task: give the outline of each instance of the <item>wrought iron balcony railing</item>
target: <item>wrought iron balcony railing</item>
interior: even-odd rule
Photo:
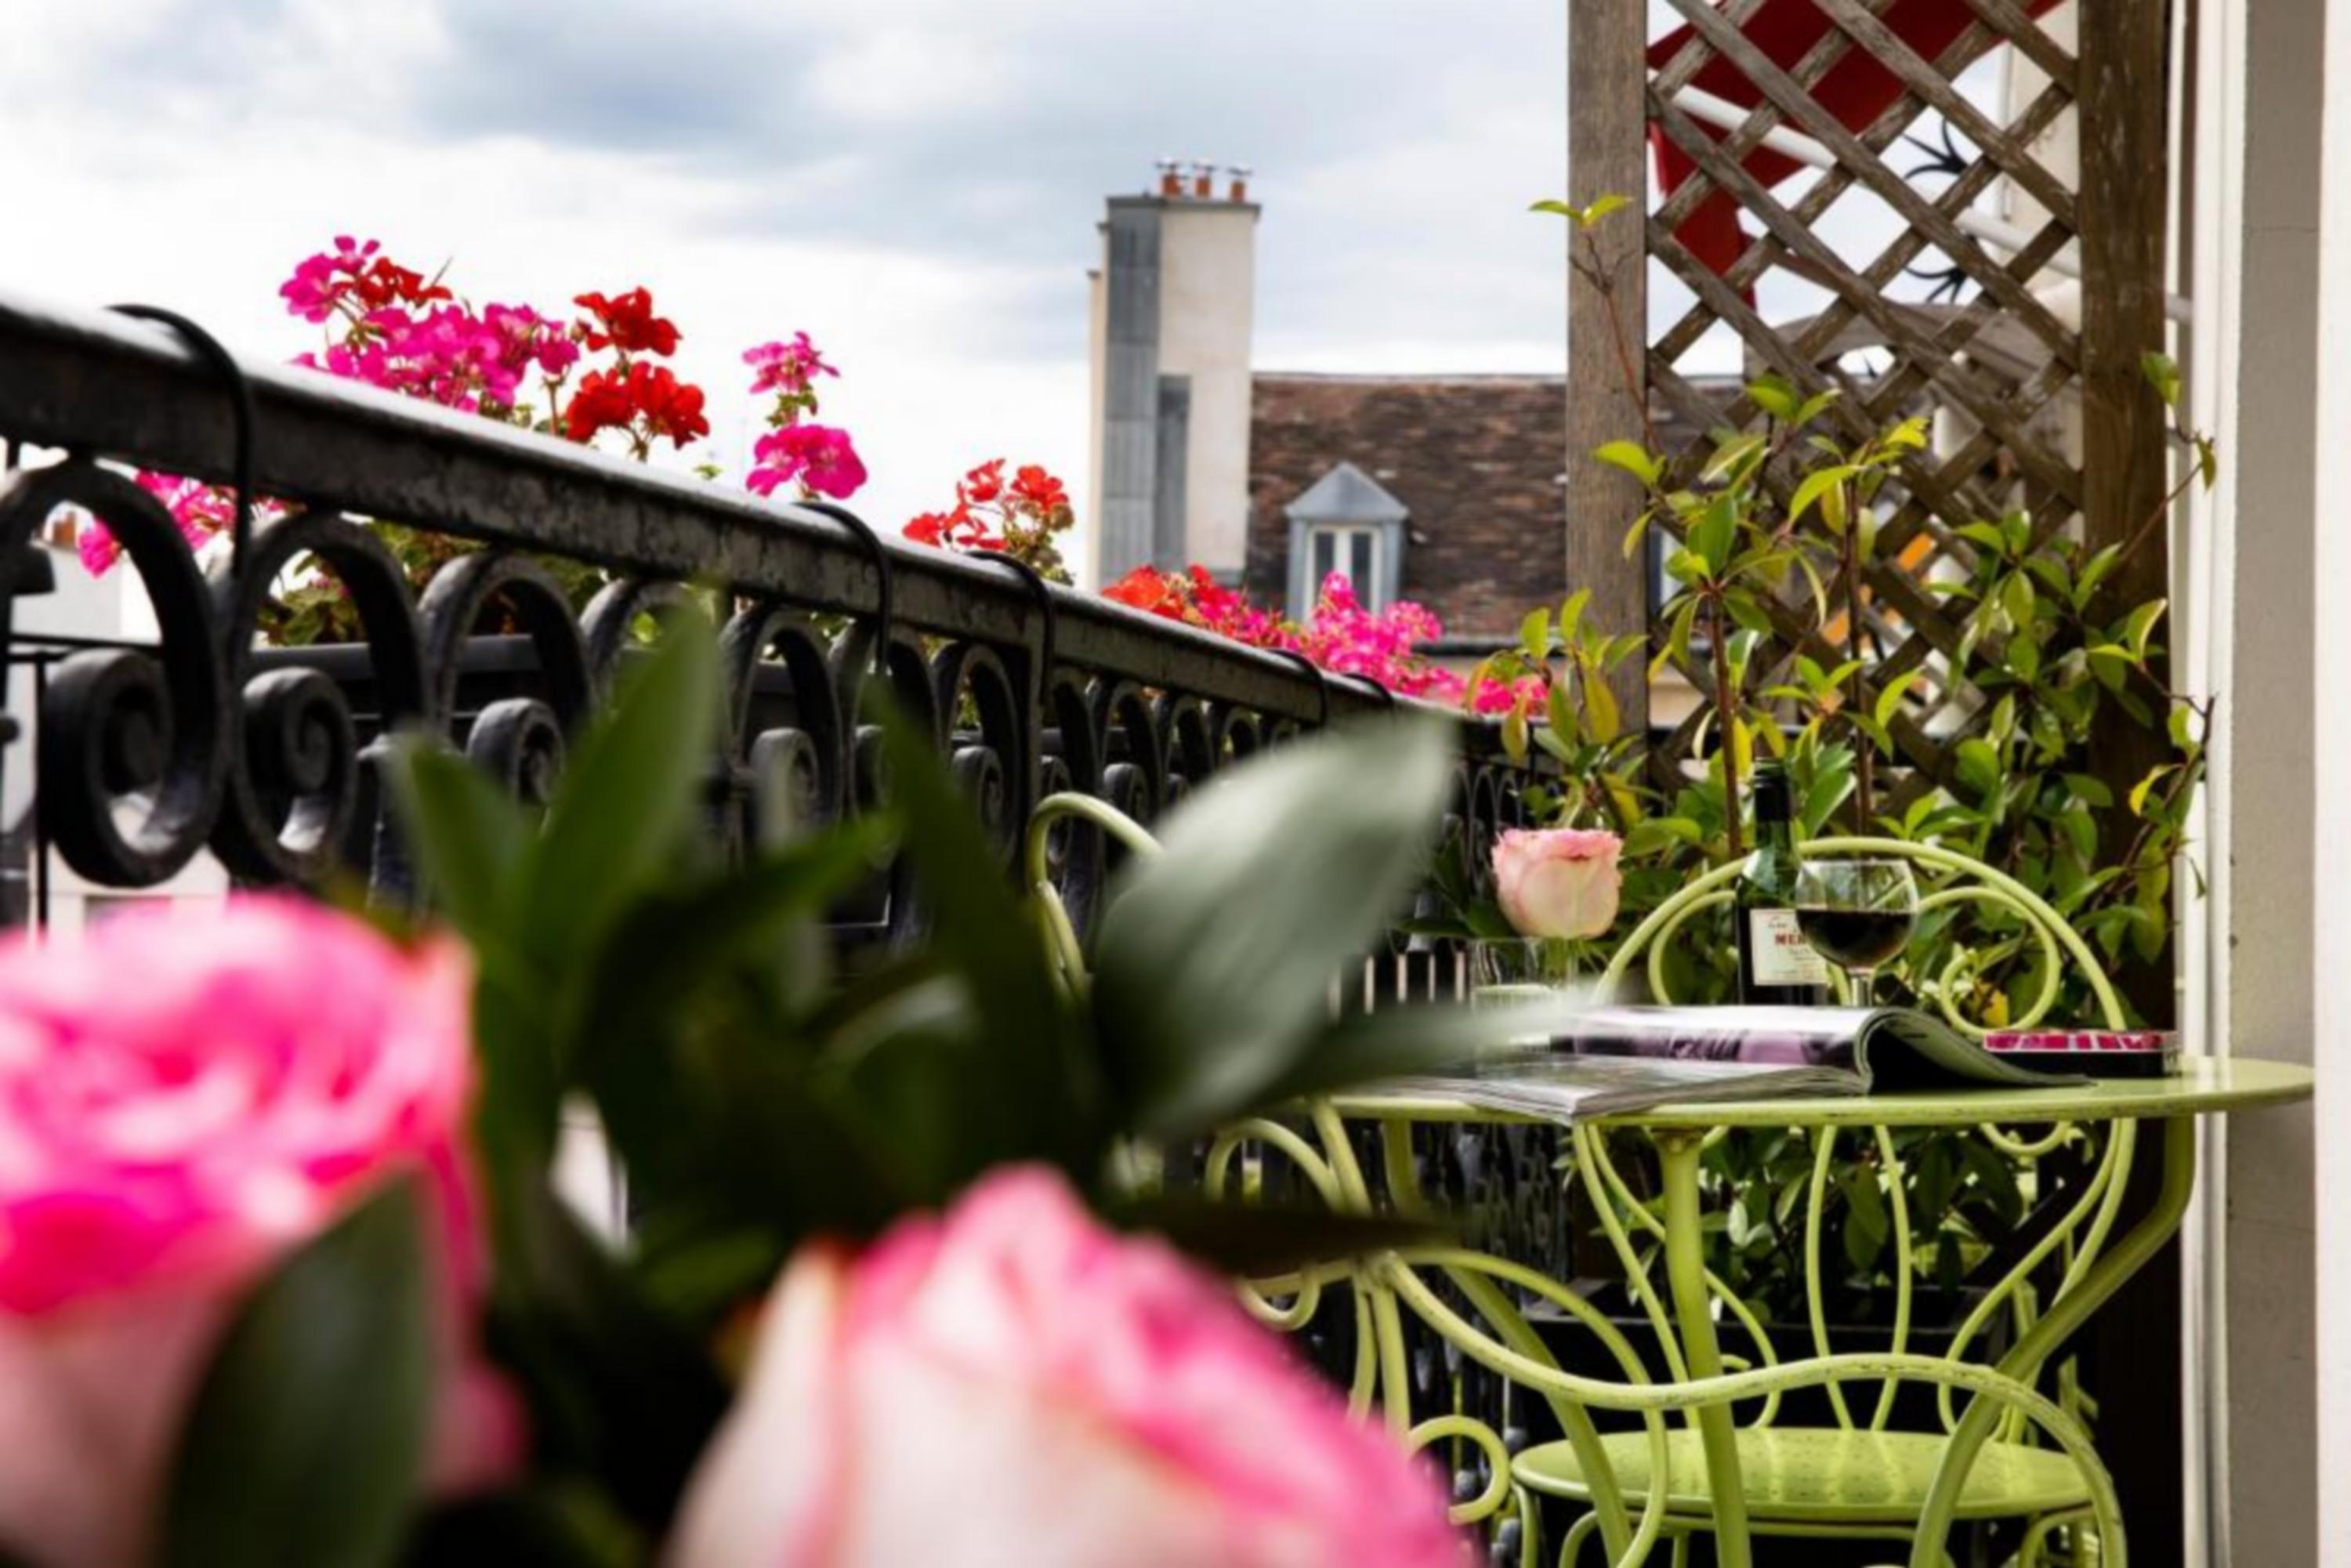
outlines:
[[[0,480],[0,619],[12,672],[4,769],[33,768],[30,839],[101,887],[152,886],[209,848],[242,883],[306,882],[348,867],[386,896],[405,896],[410,881],[373,784],[378,741],[403,726],[436,731],[519,791],[542,789],[570,735],[596,707],[642,614],[681,603],[688,581],[724,588],[730,720],[714,788],[714,820],[738,842],[778,810],[817,821],[855,810],[883,787],[859,704],[877,648],[897,702],[930,727],[984,813],[1007,837],[1042,792],[1081,789],[1146,820],[1217,768],[1291,734],[1395,701],[1379,687],[1041,581],[1015,564],[884,539],[841,507],[780,505],[289,366],[231,363],[172,325],[0,298],[0,434],[14,469]],[[47,582],[36,532],[63,507],[79,507],[112,530],[153,606],[159,640],[137,646],[14,632],[19,601]],[[250,488],[294,508],[204,569],[158,502],[107,462],[232,483],[241,431],[250,443]],[[305,555],[342,580],[365,627],[360,644],[262,647],[256,627],[274,584]],[[1464,852],[1519,811],[1519,779],[1489,726],[1458,718]],[[480,540],[416,594],[379,537],[357,517]],[[1077,834],[1059,866],[1073,911],[1089,911],[1104,861],[1100,841]],[[593,564],[611,581],[578,615],[541,560],[548,556]],[[493,605],[523,636],[480,633]],[[904,930],[908,900],[893,899],[874,919]]]

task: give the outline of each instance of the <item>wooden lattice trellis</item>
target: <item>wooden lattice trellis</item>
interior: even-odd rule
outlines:
[[[1570,200],[1649,193],[1644,223],[1604,222],[1592,232],[1607,292],[1570,272],[1567,571],[1592,591],[1594,623],[1657,639],[1646,566],[1618,548],[1641,503],[1636,484],[1591,455],[1604,443],[1640,433],[1652,398],[1687,430],[1749,429],[1762,416],[1748,401],[1708,396],[1680,366],[1704,339],[1734,333],[1749,367],[1772,371],[1807,392],[1841,388],[1830,434],[1846,443],[1921,408],[1943,413],[1936,445],[1906,462],[1867,580],[1877,685],[1918,672],[1890,727],[1907,776],[1893,783],[1895,804],[1954,776],[1959,744],[1983,724],[1986,705],[1955,672],[1962,631],[1928,588],[1942,563],[1970,560],[1960,526],[2022,508],[2039,535],[2074,528],[2091,547],[2127,540],[2161,503],[2168,483],[2166,411],[2139,371],[2142,353],[2164,346],[2168,162],[2164,0],[2074,0],[2076,46],[2060,44],[2033,0],[1665,0],[1687,32],[1669,58],[1651,59],[1650,0],[1570,0]],[[2151,1270],[2089,1333],[2092,1368],[2134,1545],[2155,1562],[2181,1556],[2178,1390],[2168,1380],[2114,1373],[2177,1357],[2178,1281]],[[2162,737],[2109,708],[2092,735],[2093,765],[2118,799],[2160,757]],[[1832,70],[1865,55],[1896,89],[1882,111],[1850,126],[1813,95]],[[1735,204],[1750,240],[1719,272],[1677,235],[1700,204],[1719,192]],[[2166,594],[2169,568],[2159,535],[2104,583],[2103,613]],[[2031,63],[2010,80],[2040,82],[1995,115],[1959,76],[2003,49]],[[1953,148],[1940,189],[1921,189],[1893,166],[1898,140],[1914,132]],[[2007,188],[2032,215],[2011,249],[1980,242],[1980,204]],[[1804,644],[1809,618],[1790,606],[1750,667],[1768,685]],[[2170,967],[2126,964],[2119,981],[2147,1017],[2171,1017]],[[1826,301],[1797,319],[1772,320],[1753,302],[1779,274],[1801,279]],[[1818,37],[1778,59],[1751,41],[1809,3]],[[1771,183],[1750,165],[1804,137],[1817,173]],[[1654,738],[1652,768],[1667,783],[1692,761],[1693,724]],[[1832,208],[1876,205],[1895,232],[1867,255]],[[1924,264],[1965,285],[1958,304],[1929,304],[1901,275]],[[1668,195],[1651,183],[1651,134],[1694,166]],[[2079,164],[2063,179],[2034,149],[2070,119]],[[1674,278],[1693,298],[1672,320],[1651,317],[1651,277]],[[1627,716],[1646,723],[1649,687],[1630,660],[1615,694]],[[2102,857],[2120,859],[2135,823],[2118,810],[2100,821]],[[2061,257],[2079,278],[2077,312],[2052,306]],[[1715,124],[1702,123],[1688,90],[1708,72]],[[1859,378],[1844,362],[1855,344],[1871,345],[1876,372]],[[1915,26],[1937,6],[1961,7],[1955,29]],[[1946,41],[1930,60],[1903,41],[1928,35]],[[1712,675],[1703,662],[1682,672],[1704,695]]]
[[[2138,376],[2140,353],[2162,344],[2165,144],[2161,7],[2148,0],[2079,0],[2081,47],[2069,50],[2014,0],[1667,0],[1685,25],[1678,48],[1653,48],[1644,0],[1578,0],[1571,8],[1571,173],[1573,199],[1650,190],[1648,139],[1678,151],[1695,171],[1668,195],[1652,195],[1645,225],[1604,225],[1598,235],[1614,303],[1582,277],[1571,286],[1569,575],[1594,587],[1596,612],[1616,628],[1647,624],[1648,587],[1614,546],[1639,506],[1635,490],[1588,455],[1644,427],[1638,396],[1675,413],[1679,427],[1704,433],[1759,425],[1761,410],[1704,393],[1680,366],[1704,339],[1734,332],[1748,362],[1810,391],[1839,387],[1828,434],[1849,443],[1922,408],[1947,413],[1944,441],[1906,462],[1881,528],[1865,620],[1883,655],[1867,678],[1878,686],[1917,671],[1890,727],[1907,774],[1894,784],[1892,806],[1953,777],[1957,745],[1981,727],[1988,706],[1956,673],[1962,627],[1925,586],[1935,572],[1970,558],[1959,527],[2022,508],[2039,537],[2077,526],[2093,544],[2126,538],[2162,496],[2166,456],[2162,408]],[[1856,128],[1814,98],[1813,88],[1859,55],[1891,75],[1892,104]],[[1752,239],[1722,271],[1697,255],[1677,233],[1719,192],[1733,201]],[[1958,82],[1963,71],[2006,47],[2031,62],[2042,83],[1996,116]],[[1750,38],[1767,10],[1808,4],[1827,21],[1817,42],[1785,64]],[[1962,218],[2004,186],[2030,201],[2035,221],[2009,250],[1974,237]],[[1799,651],[1837,661],[1792,605],[1752,664],[1756,685],[1769,685]],[[1957,152],[1941,189],[1924,191],[1889,162],[1899,139],[1930,131]],[[1794,133],[1828,155],[1801,190],[1777,189],[1752,168]],[[1767,320],[1754,291],[1778,272],[1801,279],[1827,302],[1798,320]],[[1729,73],[1752,105],[1733,128],[1700,122],[1686,95],[1704,74],[1718,90]],[[1841,204],[1873,204],[1897,222],[1895,236],[1868,255],[1846,255],[1856,223],[1823,222]],[[2160,547],[2141,551],[2107,591],[2116,602],[2161,595],[2167,570]],[[1899,279],[1926,264],[1973,292],[1953,306],[1896,298]],[[1906,44],[1922,10],[1959,6],[1957,36],[1931,60]],[[2081,148],[2077,177],[2062,179],[2033,149],[2070,114]],[[1675,319],[1650,319],[1646,287],[1653,264],[1693,296]],[[2125,785],[2148,763],[2148,740],[2125,727],[2112,737],[2110,772]],[[1649,330],[1631,396],[1607,315]],[[1652,763],[1667,779],[1691,758],[1698,720],[1657,738]],[[2062,256],[2080,276],[2078,327],[2047,298]],[[1618,695],[1629,712],[1646,715],[1646,693],[1634,671]],[[1863,343],[1881,364],[1865,377],[1847,364]],[[1702,660],[1682,673],[1704,694],[1712,679]],[[1677,458],[1700,458],[1714,444],[1704,434]]]

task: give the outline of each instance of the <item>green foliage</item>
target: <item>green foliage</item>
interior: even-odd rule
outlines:
[[[1626,543],[1662,527],[1675,540],[1665,563],[1675,582],[1655,664],[1691,669],[1709,695],[1695,740],[1705,770],[1661,788],[1638,737],[1623,736],[1601,674],[1626,643],[1582,629],[1580,593],[1552,623],[1547,611],[1529,616],[1520,646],[1490,658],[1478,682],[1540,680],[1547,725],[1524,737],[1560,763],[1562,782],[1535,804],[1563,825],[1614,824],[1625,836],[1627,920],[1646,912],[1697,870],[1743,852],[1737,788],[1759,748],[1784,761],[1796,783],[1802,835],[1847,831],[1939,843],[1995,864],[2048,900],[2115,962],[2160,954],[2169,936],[2171,880],[2203,768],[2209,704],[2171,694],[2163,680],[2165,602],[2113,605],[2106,585],[2147,534],[2095,549],[2019,513],[1959,528],[1967,564],[1926,584],[1960,630],[1943,659],[1885,673],[1864,629],[1879,508],[1928,432],[1910,418],[1848,448],[1814,430],[1832,400],[1766,376],[1746,389],[1761,429],[1719,433],[1709,455],[1677,465],[1630,442],[1610,443],[1598,458],[1641,479],[1648,497]],[[1927,917],[1898,977],[1923,1003],[1941,999],[1995,1027],[2021,1014],[2043,988],[2045,959],[2011,916],[1975,907]],[[2102,781],[2093,745],[2116,716],[2161,736],[2165,758],[2127,788]],[[1667,962],[1679,1000],[1720,999],[1730,977],[1703,918]],[[1956,736],[1929,736],[1916,727],[1952,685],[1982,694],[1982,706]],[[2093,1017],[2084,977],[2062,973],[2054,1017]],[[1944,770],[1889,801],[1879,781],[1927,765]],[[2147,375],[2168,402],[2178,398],[2177,372],[2151,361]],[[2184,429],[2179,438],[2199,454],[2191,482],[2210,464],[2210,441]]]
[[[529,1492],[434,1515],[423,1536],[438,1557],[536,1551],[580,1563],[629,1560],[656,1539],[727,1397],[712,1346],[807,1237],[869,1237],[906,1211],[942,1205],[985,1170],[1015,1160],[1054,1166],[1114,1220],[1158,1227],[1206,1258],[1275,1270],[1400,1240],[1398,1226],[1277,1207],[1239,1210],[1176,1203],[1129,1186],[1119,1151],[1138,1136],[1189,1137],[1311,1090],[1454,1059],[1493,1019],[1430,1009],[1334,1023],[1324,1002],[1339,962],[1370,947],[1420,883],[1450,768],[1442,730],[1400,720],[1291,746],[1199,792],[1160,824],[1172,852],[1125,866],[1099,937],[1095,984],[1075,998],[1056,985],[1032,912],[1017,898],[1004,858],[927,744],[884,712],[889,802],[862,817],[725,866],[698,832],[720,678],[707,630],[683,620],[663,629],[538,816],[507,800],[435,741],[407,740],[394,768],[396,799],[434,906],[476,950],[481,1110],[496,1256],[492,1348],[528,1395],[539,1455]],[[560,1106],[592,1105],[629,1178],[632,1236],[619,1253],[587,1235],[552,1195],[548,1176]],[[816,925],[895,855],[909,862],[925,914],[920,943],[839,967]]]
[[[1795,783],[1802,836],[1849,831],[1942,844],[1991,863],[2051,902],[2113,967],[2161,955],[2168,940],[2175,866],[2194,873],[2185,831],[2202,770],[2210,704],[2168,689],[2161,600],[2116,603],[2111,585],[2190,484],[2213,485],[2219,458],[2210,437],[2178,421],[2184,382],[2168,358],[2147,354],[2141,372],[2174,418],[2173,440],[2193,458],[2180,482],[2126,538],[2093,548],[2022,513],[1966,524],[1945,557],[1961,564],[1915,582],[1959,624],[1959,641],[1928,660],[1886,670],[1865,612],[1907,620],[1899,604],[1878,605],[1870,579],[1906,563],[1883,559],[1877,525],[1900,496],[1904,466],[1928,444],[1924,420],[1906,419],[1856,442],[1823,432],[1835,396],[1762,375],[1744,389],[1750,417],[1695,457],[1671,458],[1632,438],[1605,443],[1593,459],[1638,481],[1646,499],[1624,543],[1629,556],[1661,528],[1672,583],[1651,668],[1687,671],[1709,705],[1697,729],[1695,774],[1656,768],[1637,740],[1604,752],[1576,744],[1591,720],[1586,685],[1521,647],[1495,656],[1483,678],[1541,677],[1548,700],[1520,708],[1549,716],[1560,740],[1531,726],[1505,742],[1556,758],[1562,781],[1535,803],[1562,824],[1614,823],[1625,834],[1622,931],[1703,869],[1743,852],[1739,784],[1758,748],[1784,760]],[[1998,1027],[2022,1015],[2050,982],[2045,957],[2011,914],[1969,904],[1926,915],[1896,976],[1911,998]],[[1756,1137],[1725,1139],[1709,1153],[1717,1270],[1778,1301],[1802,1300],[1781,1209],[1809,1173],[1809,1148]],[[1903,1155],[1922,1273],[1956,1279],[2022,1210],[2008,1165],[1964,1134],[1924,1134]],[[1830,1212],[1857,1282],[1886,1278],[1886,1206],[1874,1151],[1848,1147]],[[1670,994],[1687,1003],[1727,999],[1732,988],[1728,918],[1697,918],[1662,956]],[[1636,337],[1617,308],[1617,278],[1587,231],[1607,214],[1549,204],[1579,223],[1577,272],[1595,291],[1630,392]],[[2120,727],[2158,736],[2162,758],[2136,781],[2109,779],[2101,753]],[[2052,1019],[2095,1019],[2086,979],[2070,964],[2057,977]],[[1750,1210],[1750,1180],[1780,1196],[1771,1213]],[[1948,703],[1947,693],[1972,689],[1983,701]]]
[[[1580,229],[1589,230],[1611,214],[1630,204],[1632,198],[1621,193],[1604,193],[1584,206],[1577,206],[1560,200],[1543,200],[1531,204],[1530,211],[1569,217]]]
[[[1701,1177],[1710,1207],[1705,1239],[1708,1265],[1769,1322],[1802,1322],[1806,1314],[1804,1246],[1818,1132],[1756,1128],[1718,1140],[1702,1155]],[[1968,1130],[1895,1129],[1887,1134],[1901,1168],[1902,1210],[1909,1219],[1916,1281],[1950,1292],[2012,1235],[2026,1211],[2027,1197],[2018,1168]],[[1874,1139],[1845,1134],[1833,1156],[1821,1217],[1823,1284],[1835,1322],[1855,1313],[1864,1294],[1891,1288],[1897,1260],[1891,1172]]]
[[[287,646],[360,642],[364,638],[356,603],[340,580],[326,572],[286,584],[263,605],[259,623],[265,638],[274,645]],[[486,548],[475,541],[386,522],[371,522],[370,526],[402,568],[413,590],[420,595],[435,572],[451,561]],[[611,579],[600,568],[559,556],[537,556],[532,558],[553,575],[577,612]],[[480,629],[484,634],[519,632],[524,629],[503,606],[493,606],[488,622]]]
[[[364,1204],[288,1260],[243,1303],[205,1376],[183,1433],[171,1477],[161,1561],[208,1568],[309,1563],[367,1565],[392,1561],[403,1535],[430,1421],[427,1279],[414,1183],[402,1180]]]

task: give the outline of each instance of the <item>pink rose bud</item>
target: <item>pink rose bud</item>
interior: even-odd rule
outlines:
[[[1501,832],[1492,852],[1498,899],[1505,917],[1524,936],[1552,938],[1591,938],[1604,935],[1615,921],[1621,887],[1618,862],[1622,841],[1612,831],[1574,830],[1539,831],[1511,830]]]
[[[1155,1240],[1121,1238],[1103,1230],[1054,1173],[1016,1167],[982,1181],[944,1217],[904,1220],[860,1258],[824,1244],[801,1249],[768,1306],[747,1385],[690,1485],[668,1561],[677,1568],[892,1568],[916,1563],[948,1568],[1018,1563],[1031,1568],[1460,1568],[1467,1559],[1435,1477],[1378,1430],[1351,1421],[1339,1396],[1239,1312],[1228,1289]]]
[[[442,1374],[428,1477],[444,1492],[490,1483],[519,1462],[522,1417],[510,1391],[473,1353],[475,1308],[486,1289],[486,1260],[460,1141],[470,1099],[470,959],[460,946],[437,938],[405,951],[360,922],[290,897],[241,897],[224,905],[156,907],[115,915],[74,936],[0,942],[0,1547],[34,1563],[126,1564],[147,1554],[182,1421],[242,1296],[284,1258],[395,1175],[423,1176]]]

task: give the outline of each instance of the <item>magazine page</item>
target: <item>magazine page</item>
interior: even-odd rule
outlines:
[[[1865,1017],[1858,1061],[1864,1075],[1877,1088],[1929,1087],[1952,1081],[2039,1087],[2087,1082],[2078,1074],[2056,1073],[2004,1059],[1922,1011],[1886,1008]]]
[[[1749,1007],[1603,1006],[1581,1014],[1557,1040],[1558,1050],[1580,1055],[1600,1055],[1859,1071],[1861,1037],[1876,1015],[1871,1009],[1810,1007]]]
[[[1374,1092],[1452,1098],[1491,1110],[1571,1124],[1580,1120],[1639,1111],[1659,1105],[1799,1095],[1852,1095],[1864,1092],[1860,1076],[1843,1069],[1776,1065],[1736,1060],[1557,1053],[1489,1060],[1457,1074],[1425,1075],[1384,1081]]]

